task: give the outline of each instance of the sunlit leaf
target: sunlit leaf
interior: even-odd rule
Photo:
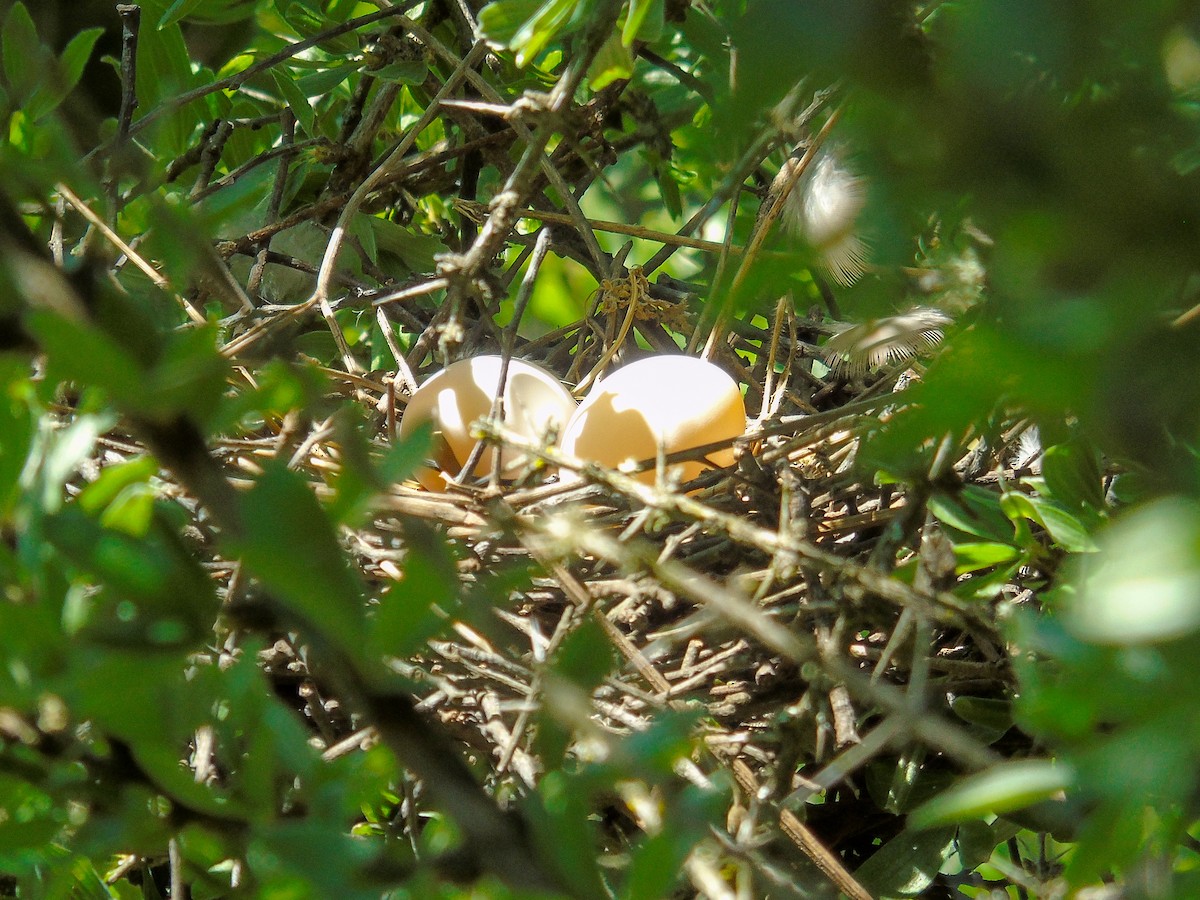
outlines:
[[[885,896],[920,896],[933,882],[952,847],[954,828],[940,828],[925,831],[905,830],[878,849],[855,873],[855,878],[872,892]]]
[[[998,764],[979,774],[971,776],[914,811],[909,818],[910,827],[917,829],[931,829],[946,824],[993,814],[1004,814],[1053,797],[1074,784],[1074,774],[1068,767],[1045,760],[1020,760]]]
[[[1020,551],[1011,545],[997,542],[970,542],[954,544],[954,552],[956,564],[955,570],[958,575],[973,572],[1014,561],[1020,557]]]
[[[660,36],[663,26],[664,7],[663,0],[630,0],[625,23],[622,29],[621,40],[625,46],[630,46],[634,40],[654,41]]]
[[[631,78],[633,71],[633,59],[627,47],[613,36],[604,43],[595,58],[589,71],[589,84],[593,90],[599,91],[615,81]]]
[[[1167,497],[1120,518],[1097,537],[1101,551],[1080,561],[1078,569],[1080,596],[1070,607],[1067,621],[1072,631],[1085,639],[1105,644],[1137,644],[1175,639],[1200,629],[1200,511],[1192,501]]]

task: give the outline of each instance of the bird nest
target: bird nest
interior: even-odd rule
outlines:
[[[388,663],[411,683],[418,709],[450,730],[488,788],[498,798],[534,789],[544,773],[536,733],[553,722],[571,735],[571,752],[581,760],[603,759],[622,738],[648,731],[665,716],[685,716],[694,742],[691,755],[674,760],[680,781],[707,787],[731,781],[723,852],[757,863],[768,878],[869,897],[853,872],[904,826],[904,813],[952,774],[994,761],[986,720],[1013,690],[1012,674],[988,608],[962,599],[952,549],[909,489],[876,481],[855,459],[860,440],[906,404],[904,386],[920,376],[921,362],[911,359],[868,370],[831,368],[822,345],[838,329],[817,311],[799,318],[789,298],[773,322],[718,320],[709,356],[741,385],[752,417],[747,433],[734,442],[738,462],[683,486],[671,481],[661,459],[644,462],[659,474],[652,484],[515,435],[493,420],[476,424],[480,440],[521,449],[531,462],[515,483],[484,477],[436,494],[402,482],[378,497],[368,524],[343,535],[377,605],[410,577],[408,559],[441,535],[450,548],[462,596],[432,598],[437,632],[416,652]],[[441,367],[434,359],[497,353],[538,363],[570,385],[628,353],[679,352],[715,323],[699,321],[689,287],[664,276],[652,285],[636,270],[606,284],[583,319],[532,339],[480,318],[469,325],[438,304],[409,313],[426,319],[396,373],[341,376],[347,392],[377,420],[377,453],[386,453],[411,386]],[[307,667],[298,637],[283,633],[261,659],[280,690],[303,712],[328,760],[360,751],[378,740],[372,722],[353,714]],[[342,447],[318,428],[293,451],[292,464],[320,486],[342,465]],[[609,853],[619,854],[632,832],[654,830],[637,798],[614,798],[604,811]],[[226,447],[230,463],[253,472],[279,452],[279,433]],[[1001,456],[979,446],[955,465],[960,477],[988,484],[1005,465]],[[561,674],[561,655],[573,639],[587,641],[595,676],[578,684]],[[719,875],[720,862],[692,854],[688,866],[694,888]],[[414,828],[424,800],[417,785],[395,807]],[[554,469],[575,469],[581,477],[559,482]],[[676,456],[696,458],[718,448],[706,447]],[[1021,590],[1007,584],[995,596]]]

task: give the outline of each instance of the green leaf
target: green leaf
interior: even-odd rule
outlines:
[[[1135,859],[1142,840],[1144,827],[1144,809],[1137,797],[1103,804],[1085,819],[1075,849],[1067,863],[1064,874],[1069,885],[1079,887],[1099,880],[1107,874],[1125,867]]]
[[[937,493],[930,499],[929,508],[933,515],[946,525],[970,535],[992,541],[1012,542],[1013,530],[1011,523],[1007,521],[1001,509],[999,496],[994,492],[972,485],[968,485],[954,494]]]
[[[137,49],[137,69],[136,80],[139,109],[143,114],[175,94],[192,86],[194,81],[189,52],[178,23],[167,23],[156,29],[141,29]]]
[[[295,116],[297,121],[308,136],[317,136],[315,128],[315,112],[307,98],[293,78],[277,70],[272,70],[272,76],[285,102]]]
[[[44,309],[38,309],[27,314],[26,321],[48,355],[51,366],[66,379],[103,388],[119,403],[135,409],[145,396],[147,381],[140,365],[124,348],[102,331],[76,319],[65,317]]]
[[[510,47],[523,25],[537,13],[544,0],[495,0],[480,9],[479,18],[480,29],[486,38],[499,46]]]
[[[967,722],[1003,733],[1013,726],[1012,704],[1008,701],[989,698],[954,695],[950,704],[954,713]]]
[[[283,14],[286,21],[302,37],[312,37],[328,31],[335,23],[318,10],[297,2],[289,4]],[[359,51],[359,40],[352,34],[343,34],[337,36],[324,38],[318,45],[322,50],[335,56],[344,57]]]
[[[1043,497],[1034,496],[1029,498],[1034,508],[1037,519],[1047,531],[1059,547],[1073,553],[1086,553],[1095,551],[1097,546],[1086,528],[1079,518],[1056,502]]]
[[[680,854],[673,828],[665,830],[646,839],[634,850],[629,867],[629,872],[623,896],[631,900],[653,900],[670,895],[670,889],[680,878],[682,865],[687,855],[686,849]]]
[[[663,0],[630,0],[626,20],[621,33],[621,43],[628,48],[634,40],[655,41],[660,35],[664,25],[664,7]]]
[[[170,417],[184,411],[203,426],[214,416],[224,391],[230,368],[229,362],[216,348],[216,327],[207,326],[174,332],[169,337],[161,359],[149,373],[150,388],[142,407],[145,412]]]
[[[577,688],[591,692],[614,667],[615,659],[611,645],[598,623],[588,617],[562,642],[552,661],[553,668],[556,674],[572,682]]]
[[[77,85],[98,38],[104,33],[104,29],[98,27],[83,30],[74,36],[64,49],[59,59],[63,81],[61,88],[68,93]]]
[[[428,73],[428,65],[424,60],[399,60],[377,69],[371,70],[370,74],[378,79],[400,84],[419,85],[423,82]]]
[[[359,69],[359,65],[351,63],[321,70],[302,77],[297,80],[297,84],[301,93],[306,97],[326,95]],[[416,80],[408,83],[418,83],[422,81],[427,68],[423,63],[418,63],[421,73]]]
[[[335,529],[306,481],[281,464],[270,465],[246,497],[243,507],[244,535],[237,545],[249,571],[286,603],[307,629],[325,637],[356,659],[361,652],[365,630],[362,587],[343,554]]]
[[[955,828],[942,828],[928,831],[905,830],[882,846],[854,872],[857,880],[874,895],[890,897],[920,896],[931,886],[945,860],[952,851]]]
[[[1001,507],[1011,520],[1019,525],[1021,519],[1028,519],[1042,526],[1058,546],[1069,552],[1090,552],[1096,550],[1096,545],[1079,519],[1054,501],[1035,495],[1027,495],[1012,490],[1002,496]]]
[[[440,534],[416,521],[406,523],[407,553],[403,563],[403,579],[392,583],[381,598],[378,610],[371,621],[369,641],[372,656],[406,657],[448,627],[450,618],[457,610],[460,590],[454,560]]]
[[[363,216],[356,218],[356,222],[365,221],[372,231],[377,248],[381,251],[392,255],[399,259],[408,270],[415,273],[432,271],[435,266],[435,255],[445,250],[440,237],[421,233],[392,221],[376,216]]]
[[[19,480],[32,448],[36,422],[35,414],[28,401],[21,396],[28,383],[28,369],[18,361],[0,359],[0,435],[4,436],[0,443],[0,524],[11,515],[19,499]]]
[[[202,4],[206,0],[175,0],[159,19],[157,26],[159,30],[181,21],[189,15],[194,9]]]
[[[1046,448],[1042,458],[1042,476],[1046,485],[1048,496],[1072,511],[1087,509],[1098,511],[1104,509],[1103,479],[1095,454],[1078,442],[1074,442]]]
[[[495,43],[517,51],[516,62],[519,68],[529,64],[572,18],[580,20],[588,15],[590,3],[574,0],[495,0],[480,11],[480,27],[486,37]]]
[[[24,3],[17,0],[9,10],[3,25],[2,42],[4,71],[10,85],[19,101],[29,96],[46,74],[39,61],[41,46],[34,23]]]
[[[50,82],[42,85],[30,100],[28,114],[36,121],[56,109],[77,85],[97,39],[105,30],[101,28],[92,28],[83,31],[73,37],[53,67],[53,77]]]
[[[586,779],[555,769],[546,773],[537,786],[523,801],[523,811],[530,824],[534,839],[541,850],[541,858],[553,861],[569,890],[569,896],[590,900],[610,896],[603,888],[596,862],[595,834],[586,824],[593,808]]]
[[[956,543],[953,548],[956,562],[955,571],[959,575],[977,571],[1012,562],[1021,557],[1020,551],[1009,544],[990,542]]]
[[[577,5],[581,7],[586,5],[586,0],[546,0],[535,17],[524,24],[514,38],[510,46],[517,51],[516,62],[518,66],[522,67],[532,62],[546,45],[554,39],[576,10]]]
[[[41,425],[43,430],[36,447],[32,470],[26,476],[30,498],[37,504],[39,513],[52,513],[60,509],[63,503],[64,485],[77,471],[80,463],[90,455],[100,434],[113,425],[112,415],[82,415],[63,430],[56,430],[50,421],[43,419]]]
[[[1080,595],[1068,608],[1065,621],[1071,632],[1088,641],[1102,644],[1131,645],[1172,640],[1200,630],[1200,509],[1194,501],[1167,497],[1128,513],[1098,535],[1100,552],[1078,560],[1076,574]]]
[[[431,453],[433,423],[427,423],[420,426],[406,437],[391,446],[379,465],[379,475],[386,484],[396,484],[406,479],[416,472]]]
[[[957,830],[955,843],[964,868],[972,870],[989,861],[997,846],[1019,831],[1019,827],[1004,820],[999,820],[991,825],[977,820],[962,823]]]
[[[967,778],[913,812],[909,818],[909,826],[914,829],[929,829],[948,824],[1018,810],[1050,798],[1071,786],[1075,775],[1069,767],[1046,760],[1018,760],[1000,763],[981,773]]]
[[[46,538],[91,579],[98,582],[99,590],[90,598],[86,624],[91,635],[104,642],[153,647],[191,647],[208,633],[218,609],[211,581],[171,529],[170,523],[160,516],[131,529],[145,532],[137,536],[105,526],[72,504],[45,521]]]
[[[596,55],[589,70],[589,84],[592,89],[598,91],[616,81],[630,78],[633,73],[634,60],[628,46],[620,42],[615,35],[605,41]]]

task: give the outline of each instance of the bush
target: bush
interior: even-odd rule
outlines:
[[[1185,4],[724,0],[429,0],[425,2],[156,0],[99,11],[14,2],[2,22],[0,300],[0,897],[837,896],[1190,896],[1196,894],[1200,684],[1193,662],[1200,621],[1196,228],[1200,35]],[[746,435],[644,461],[641,477],[564,454],[550,435],[515,434],[497,398],[472,433],[520,461],[503,469],[454,458],[446,492],[420,490],[412,477],[434,457],[451,467],[429,428],[396,434],[414,388],[452,360],[489,353],[538,363],[580,395],[607,371],[652,352],[706,357],[738,383],[750,416]],[[671,462],[708,455],[728,464],[681,485]]]

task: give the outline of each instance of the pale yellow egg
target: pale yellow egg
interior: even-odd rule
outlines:
[[[500,356],[488,355],[461,360],[434,374],[415,392],[404,410],[398,431],[398,438],[403,439],[415,431],[418,425],[430,421],[434,429],[433,457],[439,469],[424,467],[416,473],[417,480],[429,490],[442,490],[467,462],[476,444],[470,433],[473,422],[489,415],[499,383],[502,361]],[[549,431],[560,432],[577,407],[573,398],[553,374],[532,363],[512,358],[509,365],[504,390],[504,426],[527,439],[539,440]],[[515,478],[528,461],[523,453],[505,450],[501,458],[501,476]],[[492,468],[493,448],[486,446],[472,472],[474,476],[485,476]]]
[[[661,443],[667,455],[722,441],[730,441],[746,432],[745,404],[736,382],[718,366],[701,359],[679,355],[657,355],[631,362],[599,382],[567,424],[560,443],[565,452],[613,468],[655,458]],[[735,460],[731,446],[708,454],[709,466],[699,460],[673,464],[671,474],[687,482],[712,466],[728,466]],[[645,483],[653,483],[656,473],[651,469],[636,476]]]

